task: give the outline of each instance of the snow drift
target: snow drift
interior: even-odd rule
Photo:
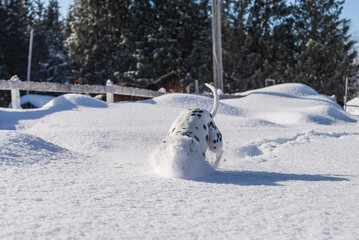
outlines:
[[[357,122],[336,103],[328,96],[318,94],[314,89],[302,84],[281,84],[265,88],[254,90],[243,93],[247,96],[238,100],[234,99],[222,101],[226,103],[241,108],[251,108],[247,112],[246,117],[253,119],[259,119],[280,125],[295,125],[312,124],[329,125],[337,123],[350,122]]]
[[[21,96],[20,99],[20,104],[22,105],[27,103],[31,103],[33,105],[38,108],[40,108],[46,104],[50,101],[54,99],[54,97],[52,96],[40,95],[30,94],[26,94],[28,95]],[[9,108],[12,108],[12,103],[10,103],[9,106]]]
[[[56,111],[63,110],[70,110],[81,107],[103,108],[107,107],[106,103],[97,99],[93,98],[92,97],[78,94],[66,94],[58,97],[52,100],[43,106],[43,108],[54,109],[58,110]]]
[[[162,106],[166,106],[183,109],[197,108],[201,108],[210,111],[213,106],[213,97],[207,97],[198,95],[182,94],[174,93],[172,94],[168,94],[149,100],[142,101],[145,103],[150,103]],[[233,106],[220,102],[218,110],[218,113],[229,115],[239,116],[243,114],[243,110],[237,108]]]
[[[359,97],[357,97],[352,99],[346,103],[347,107],[346,105],[346,111],[351,114],[354,115],[359,115]]]
[[[359,135],[357,117],[347,115],[340,107],[327,97],[319,94],[304,85],[286,84],[249,92],[247,97],[235,99],[221,100],[222,111],[217,114],[215,121],[223,136],[224,150],[222,160],[216,170],[208,168],[207,161],[198,161],[186,169],[182,169],[181,162],[166,161],[174,158],[182,160],[184,147],[180,143],[162,155],[164,159],[154,158],[154,167],[149,167],[147,160],[155,148],[161,149],[161,144],[174,120],[187,107],[203,107],[210,111],[213,99],[179,94],[170,94],[145,102],[128,102],[109,104],[81,95],[67,95],[58,97],[45,107],[32,110],[17,110],[0,108],[0,215],[0,239],[238,239],[356,239],[359,235],[358,201]]]
[[[219,108],[219,113],[239,118],[243,121],[251,122],[251,127],[270,126],[280,127],[279,126],[312,124],[327,125],[331,125],[335,123],[356,122],[356,120],[352,118],[338,105],[330,98],[326,96],[318,94],[314,89],[302,84],[283,84],[261,89],[249,91],[245,93],[248,96],[238,99],[221,100]],[[209,165],[210,159],[202,159],[201,155],[187,159],[187,155],[186,145],[181,141],[166,138],[155,151],[150,154],[149,161],[151,166],[155,173],[167,177],[190,178],[197,178],[212,174],[214,170]],[[154,104],[173,107],[182,109],[189,108],[198,108],[210,109],[213,104],[213,100],[207,97],[185,94],[168,94],[145,102]],[[254,145],[252,146],[245,146],[236,151],[237,156],[242,157],[262,155],[262,151]]]

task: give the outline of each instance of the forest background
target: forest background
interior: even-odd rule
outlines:
[[[193,87],[193,80],[197,79],[201,82],[212,82],[211,0],[190,1],[178,0],[122,0],[118,1],[100,0],[75,0],[65,18],[61,18],[58,0],[49,0],[47,6],[40,0],[0,0],[0,79],[7,79],[16,74],[22,81],[26,79],[30,30],[34,29],[33,51],[31,73],[31,81],[40,81],[68,83],[78,82],[104,85],[107,79],[112,79],[115,83],[124,81],[145,84],[172,70],[180,70],[183,87]],[[350,20],[342,17],[344,0],[241,0],[222,0],[222,28],[224,92],[232,93],[263,87],[266,79],[274,79],[276,83],[297,82],[310,86],[320,93],[337,96],[340,101],[344,94],[345,77],[355,76],[359,69],[356,60],[355,40],[350,36]],[[2,102],[9,98],[8,94],[2,93]]]

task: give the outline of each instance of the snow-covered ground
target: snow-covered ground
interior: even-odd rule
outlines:
[[[354,115],[358,115],[359,117],[359,97],[356,97],[347,102],[346,111],[351,114]]]
[[[55,97],[43,95],[27,94],[28,95],[21,96],[20,100],[20,104],[22,105],[28,103],[32,105],[37,108],[41,108],[42,107],[47,103],[53,99]],[[12,108],[12,103],[10,103],[9,106],[9,108]]]
[[[220,108],[215,120],[222,133],[224,142],[224,154],[218,169],[201,178],[185,179],[170,177],[165,168],[162,173],[149,166],[149,155],[165,137],[171,124],[183,109],[193,107],[212,108],[212,98],[182,94],[168,94],[154,99],[136,103],[128,102],[109,104],[84,96],[71,94],[57,97],[39,109],[25,110],[0,109],[0,239],[359,239],[359,129],[358,118],[347,114],[329,98],[318,94],[311,88],[298,84],[284,84],[249,92],[247,97],[237,99],[221,100]]]

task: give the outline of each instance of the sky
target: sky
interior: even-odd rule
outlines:
[[[346,19],[351,19],[351,32],[354,37],[357,36],[359,39],[359,16],[358,12],[359,6],[359,0],[345,0],[345,4],[343,10],[343,14],[342,12],[343,17],[348,18]],[[70,4],[73,3],[73,0],[58,0],[59,4],[61,8],[61,13],[62,17],[66,17]]]
[[[359,17],[358,13],[359,5],[359,1],[357,0],[346,0],[345,3],[342,14],[344,18],[351,19],[351,24],[350,26],[352,33],[353,36],[359,36]]]

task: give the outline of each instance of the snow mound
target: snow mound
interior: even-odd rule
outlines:
[[[175,178],[192,179],[204,177],[211,174],[215,171],[206,160],[202,153],[194,150],[200,148],[192,145],[196,145],[199,143],[194,143],[190,138],[186,137],[168,137],[149,155],[149,163],[154,173],[162,176],[168,178]]]
[[[68,110],[75,109],[79,107],[105,108],[108,105],[104,102],[91,97],[79,94],[66,94],[58,97],[49,102],[45,105],[44,104],[43,108],[50,108],[58,110],[56,111],[63,110]]]
[[[280,84],[264,88],[253,90],[252,90],[245,92],[245,93],[249,95],[255,93],[256,93],[279,94],[284,96],[293,97],[302,97],[306,96],[319,95],[314,89],[306,85],[298,83],[283,83],[285,84]]]
[[[31,94],[27,94],[29,95],[25,95],[20,98],[20,104],[22,105],[28,103],[30,103],[35,106],[35,107],[40,108],[46,104],[50,101],[54,99],[54,97],[53,96],[41,95]],[[12,107],[12,103],[10,103],[9,106],[10,109]]]
[[[144,102],[167,106],[172,107],[184,109],[197,108],[201,108],[205,109],[209,111],[213,108],[213,98],[196,95],[174,93],[172,94],[168,94],[149,100],[142,101]],[[243,110],[241,110],[233,106],[220,102],[218,110],[218,113],[229,115],[239,116],[243,114]]]
[[[12,131],[4,131],[0,136],[0,165],[15,166],[21,166],[26,165],[39,164],[43,165],[60,159],[66,159],[73,154],[66,149],[62,148],[43,139],[29,134],[20,134],[16,132]]]
[[[297,125],[308,124],[331,125],[336,123],[349,122],[357,122],[352,118],[336,103],[329,97],[319,94],[314,89],[302,84],[281,84],[278,85],[246,92],[247,96],[239,99],[235,99],[221,100],[226,103],[234,106],[240,109],[244,108],[248,109],[243,117],[254,120],[255,119],[273,123],[277,125]]]
[[[352,115],[359,115],[359,97],[355,97],[357,98],[352,99],[346,103],[347,107],[346,105],[346,112],[347,112]]]

